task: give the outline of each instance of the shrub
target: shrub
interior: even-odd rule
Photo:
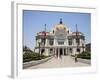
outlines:
[[[82,52],[82,53],[77,55],[78,58],[87,59],[91,59],[91,53],[87,52]]]
[[[34,60],[40,60],[45,58],[49,56],[40,55],[39,53],[34,52],[31,50],[26,46],[24,46],[23,49],[24,54],[23,55],[23,62],[28,62]]]
[[[26,62],[34,60],[40,60],[45,58],[49,56],[40,55],[39,53],[35,53],[33,52],[31,53],[24,53],[23,56],[23,62]]]

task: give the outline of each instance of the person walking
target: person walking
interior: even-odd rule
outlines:
[[[77,59],[77,54],[75,54],[75,62],[79,61]]]

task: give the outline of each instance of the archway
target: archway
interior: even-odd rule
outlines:
[[[60,56],[63,55],[63,50],[64,49],[60,48],[60,53],[59,54]]]

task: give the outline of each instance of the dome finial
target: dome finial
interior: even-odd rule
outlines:
[[[60,18],[60,24],[64,23],[62,22],[62,18]]]

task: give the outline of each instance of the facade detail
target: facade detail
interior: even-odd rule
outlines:
[[[60,19],[59,24],[55,25],[52,31],[48,32],[46,30],[41,32],[37,33],[36,38],[36,45],[34,50],[36,51],[34,52],[39,52],[41,54],[48,55],[46,56],[50,55],[54,55],[58,56],[63,55],[73,55],[83,53],[81,52],[85,51],[85,37],[83,33],[78,31],[77,26],[76,24],[76,31],[74,32],[71,31],[68,26],[64,25],[62,19]]]

